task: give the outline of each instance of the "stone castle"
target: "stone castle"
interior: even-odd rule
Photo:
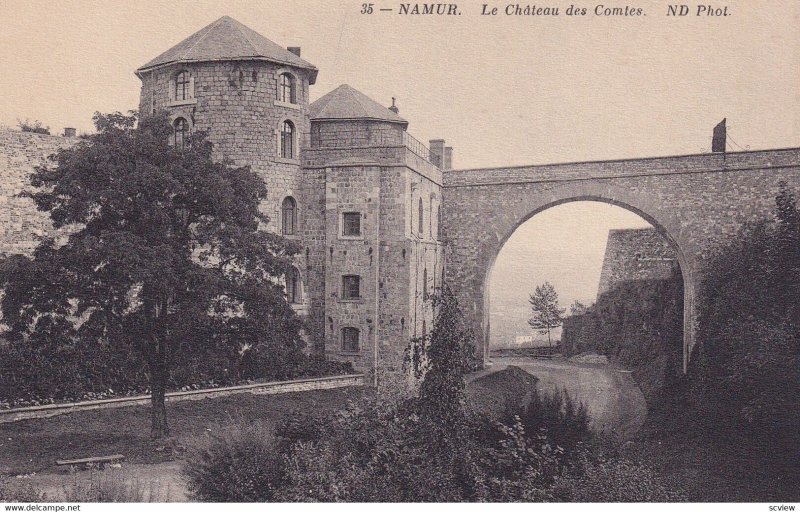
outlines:
[[[351,361],[359,370],[381,365],[397,368],[410,338],[424,334],[433,324],[432,296],[443,280],[443,258],[440,223],[442,169],[450,166],[452,148],[445,148],[443,140],[430,141],[429,148],[411,137],[397,107],[385,107],[345,84],[310,104],[309,87],[315,83],[318,68],[301,58],[300,47],[283,48],[228,16],[220,18],[136,70],[141,81],[140,116],[166,110],[174,129],[173,144],[183,145],[192,131],[207,131],[218,158],[227,158],[236,166],[248,165],[265,181],[269,196],[261,207],[271,220],[264,228],[298,241],[303,248],[286,280],[287,301],[305,318],[310,349],[332,359]],[[6,175],[0,194],[6,214],[0,234],[0,253],[29,253],[36,244],[35,236],[50,232],[48,217],[36,211],[28,199],[13,197],[25,187],[33,166],[58,149],[74,143],[75,139],[6,130],[0,132],[0,166]]]
[[[299,47],[283,48],[229,17],[222,17],[135,71],[141,82],[140,115],[167,111],[174,130],[171,143],[182,145],[193,131],[207,131],[218,156],[250,167],[263,178],[270,193],[262,208],[272,221],[265,227],[297,241],[303,248],[285,281],[287,299],[306,321],[310,349],[331,359],[351,361],[356,368],[398,367],[409,338],[425,334],[433,325],[433,297],[446,278],[474,331],[477,357],[487,360],[490,331],[487,279],[500,248],[522,222],[544,209],[570,201],[591,200],[622,206],[648,220],[670,243],[661,250],[651,232],[611,235],[600,294],[622,277],[652,276],[678,265],[684,281],[684,371],[694,346],[697,315],[695,303],[709,256],[750,220],[771,217],[781,180],[795,186],[800,182],[800,147],[725,153],[725,135],[715,131],[713,153],[542,165],[452,170],[452,150],[441,140],[432,140],[427,147],[412,137],[394,102],[387,108],[344,84],[310,104],[308,88],[316,82],[317,68],[301,58]],[[0,252],[31,252],[36,236],[50,231],[48,219],[34,209],[30,201],[14,196],[26,186],[32,167],[59,148],[73,143],[76,139],[0,130],[0,225]],[[623,257],[633,247],[641,257]]]

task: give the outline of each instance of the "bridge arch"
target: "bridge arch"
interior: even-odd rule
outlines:
[[[594,179],[561,183],[502,183],[448,188],[445,209],[445,234],[450,246],[448,258],[448,279],[468,317],[472,317],[474,327],[478,334],[478,353],[487,361],[490,335],[489,312],[489,283],[497,257],[505,244],[521,225],[539,213],[562,204],[583,201],[601,202],[623,208],[636,214],[651,224],[675,249],[683,279],[684,300],[683,323],[683,367],[685,372],[693,345],[696,324],[695,299],[697,280],[691,240],[685,236],[678,211],[670,205],[664,204],[657,195],[616,185],[607,180]],[[464,217],[459,210],[469,209],[468,222],[463,222]]]

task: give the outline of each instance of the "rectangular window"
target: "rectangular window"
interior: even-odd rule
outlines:
[[[342,277],[342,299],[347,300],[355,300],[360,298],[360,276],[354,275],[347,275]]]
[[[358,352],[360,347],[359,346],[359,329],[352,327],[346,327],[342,329],[342,350],[346,352]]]
[[[358,212],[346,212],[342,214],[342,236],[361,236],[361,214]]]

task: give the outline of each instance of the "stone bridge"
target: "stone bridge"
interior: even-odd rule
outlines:
[[[797,192],[800,187],[800,148],[772,150],[529,166],[444,171],[443,224],[447,250],[445,273],[447,283],[455,293],[466,316],[471,319],[478,337],[477,353],[488,359],[489,321],[489,277],[497,255],[505,242],[521,224],[543,210],[567,202],[588,200],[609,203],[637,213],[662,233],[675,246],[684,281],[684,371],[694,344],[696,324],[695,298],[702,280],[705,262],[719,244],[736,235],[743,223],[773,215],[779,181],[784,180]]]

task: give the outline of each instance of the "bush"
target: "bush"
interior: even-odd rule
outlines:
[[[14,502],[19,503],[43,502],[47,500],[47,496],[28,482],[20,483],[7,478],[0,477],[0,503],[10,503]]]
[[[372,502],[549,501],[558,499],[556,484],[581,469],[582,441],[589,438],[587,411],[562,392],[533,398],[529,407],[507,417],[506,424],[472,413],[466,404],[464,377],[471,367],[472,357],[467,345],[472,341],[462,323],[455,300],[446,293],[431,335],[415,342],[409,353],[422,382],[408,395],[405,389],[395,396],[380,392],[349,404],[344,410],[326,418],[295,416],[284,421],[273,434],[264,430],[237,426],[211,440],[189,465],[190,489],[197,499],[225,501]],[[561,485],[562,494],[568,494],[570,479]]]
[[[169,497],[169,486],[163,487],[158,481],[154,480],[145,483],[136,478],[132,479],[127,479],[122,471],[93,471],[88,480],[77,480],[68,486],[65,486],[63,500],[69,502],[106,503],[144,503],[167,502]]]
[[[531,402],[519,415],[521,423],[527,432],[536,433],[543,431],[547,433],[549,440],[570,453],[581,443],[588,441],[591,437],[588,412],[583,402],[576,405],[566,390],[553,390],[548,393],[534,393]]]
[[[557,479],[554,492],[560,501],[579,502],[666,502],[687,501],[686,494],[671,481],[661,477],[650,468],[624,459],[603,460],[594,461],[584,460],[578,474]]]
[[[15,406],[37,405],[55,400],[70,400],[93,399],[144,392],[148,391],[148,376],[143,358],[133,347],[119,343],[111,344],[82,339],[66,339],[45,332],[41,339],[15,340],[0,342],[0,402],[6,401]],[[168,382],[170,390],[186,387],[213,387],[238,383],[244,380],[281,380],[353,373],[352,365],[346,362],[328,361],[321,357],[308,356],[298,351],[284,355],[271,352],[271,347],[252,349],[241,354],[236,347],[188,344],[181,349],[185,363],[172,369]]]
[[[759,457],[781,460],[796,458],[796,450],[786,449],[800,445],[800,312],[800,303],[796,300],[800,292],[800,218],[793,195],[782,182],[776,200],[775,221],[767,220],[743,227],[737,238],[720,249],[709,262],[698,303],[699,318],[698,343],[689,368],[690,385],[687,401],[693,406],[694,418],[706,432],[722,431],[741,434],[754,444],[753,450],[762,451],[757,446],[768,447]]]
[[[278,445],[270,429],[260,422],[247,423],[241,420],[215,427],[202,442],[191,450],[190,457],[185,470],[188,482],[188,490],[198,501],[213,502],[262,502],[274,500],[276,490],[282,487],[285,479],[285,466],[282,454],[278,452]]]
[[[21,131],[41,134],[50,135],[50,126],[44,126],[42,122],[38,120],[30,121],[29,119],[21,120],[18,119],[18,126]]]

